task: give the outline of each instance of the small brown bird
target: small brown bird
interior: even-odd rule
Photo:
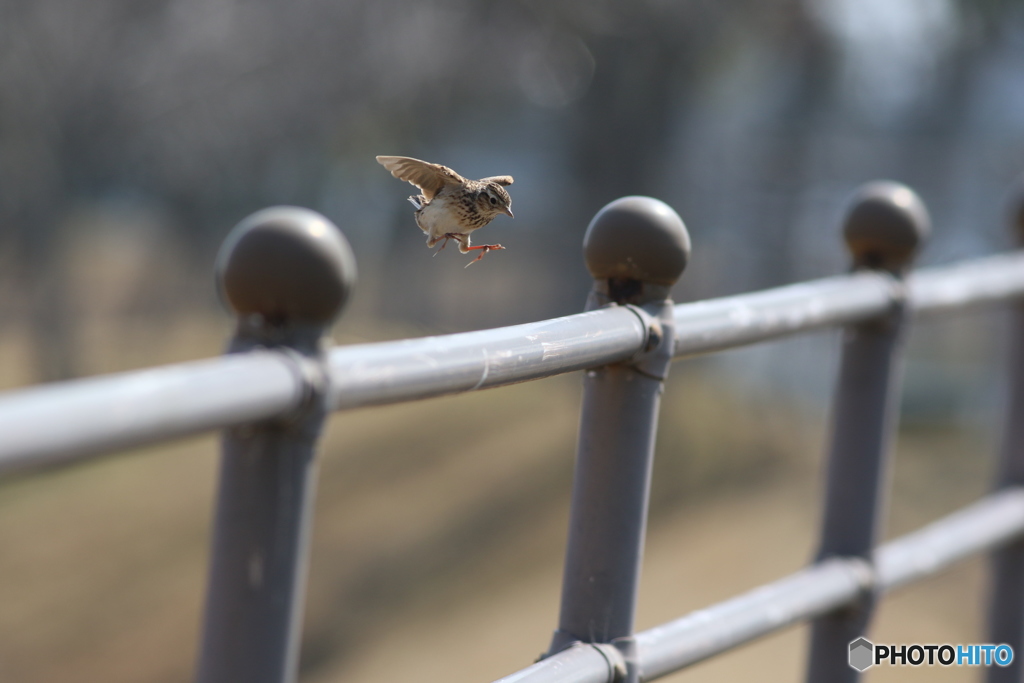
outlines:
[[[416,223],[427,235],[427,246],[432,247],[440,240],[444,239],[440,252],[451,238],[459,243],[460,252],[467,253],[472,250],[482,251],[469,265],[478,261],[491,250],[505,249],[501,244],[470,246],[470,234],[488,223],[500,213],[513,217],[510,197],[504,187],[513,184],[512,176],[497,176],[474,180],[466,179],[448,167],[411,158],[398,156],[377,156],[376,160],[397,178],[408,182],[420,189],[423,194],[410,196],[409,200],[416,208],[415,214]]]

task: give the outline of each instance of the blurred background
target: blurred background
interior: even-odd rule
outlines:
[[[212,265],[219,243],[233,225],[251,211],[283,202],[317,209],[338,224],[352,243],[361,270],[357,293],[333,336],[341,344],[476,329],[579,312],[590,284],[579,250],[588,220],[601,206],[623,194],[648,194],[667,201],[683,216],[694,242],[691,265],[673,294],[678,302],[720,296],[843,272],[847,261],[838,234],[843,202],[861,182],[885,177],[914,186],[932,211],[935,232],[919,261],[939,263],[1008,249],[1007,194],[1024,165],[1024,3],[1019,0],[418,0],[34,0],[0,2],[0,388],[9,388],[218,354],[232,327],[213,290]],[[555,623],[578,404],[578,378],[571,375],[492,392],[336,416],[325,444],[302,668],[302,681],[489,681],[526,665],[545,648]],[[212,436],[2,483],[0,495],[0,678],[6,681],[189,681],[197,642],[216,463]],[[675,364],[663,408],[640,627],[647,627],[795,570],[812,555],[829,390],[835,374],[836,336],[821,334]],[[1004,394],[1002,315],[982,311],[918,325],[911,339],[888,534],[906,531],[981,494],[986,488]],[[508,247],[469,269],[455,248],[431,258],[405,197],[412,191],[373,161],[376,154],[407,155],[447,165],[470,178],[511,173],[514,220],[499,216],[479,237]],[[873,633],[896,642],[979,642],[984,571],[974,562],[886,602]],[[680,680],[799,679],[804,634],[798,629],[676,676]],[[926,676],[968,680],[972,671],[928,671]]]

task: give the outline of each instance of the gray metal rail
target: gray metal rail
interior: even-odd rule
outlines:
[[[7,392],[0,399],[0,472],[95,455],[285,414],[296,406],[305,391],[303,376],[288,353],[262,350],[243,357],[221,358]],[[639,353],[647,342],[647,329],[637,308],[613,307],[535,323],[481,331],[374,344],[361,344],[333,348],[329,353],[329,408],[337,410],[399,402],[506,385],[622,361]],[[675,358],[680,358],[870,319],[891,308],[895,295],[893,278],[885,273],[861,272],[742,295],[674,306]],[[915,313],[930,314],[1011,300],[1024,295],[1024,251],[920,270],[907,277],[907,307]]]
[[[0,471],[55,463],[238,424],[270,418],[291,411],[301,403],[305,386],[301,373],[291,356],[278,351],[255,351],[251,353],[68,382],[9,392],[0,399]]]
[[[507,683],[637,683],[648,681],[802,620],[813,620],[808,683],[859,680],[845,659],[848,642],[864,633],[880,595],[973,554],[995,551],[997,557],[990,633],[1024,653],[1024,454],[1019,416],[1024,413],[1024,362],[1016,356],[1009,425],[996,494],[915,533],[876,547],[886,490],[887,446],[895,427],[901,334],[914,314],[937,314],[993,302],[1016,301],[1016,355],[1024,348],[1024,251],[904,274],[927,229],[927,212],[913,191],[891,182],[864,187],[850,206],[844,230],[854,273],[745,295],[673,306],[668,293],[689,259],[689,238],[673,209],[651,198],[628,197],[605,206],[588,228],[583,251],[594,282],[586,313],[501,329],[328,350],[323,333],[343,308],[355,279],[355,262],[342,234],[319,214],[286,206],[251,215],[228,236],[216,268],[223,297],[238,319],[227,357],[13,392],[0,397],[0,472],[50,464],[224,427],[221,475],[197,682],[291,683],[296,678],[316,470],[315,449],[327,412],[471,391],[586,369],[560,616],[545,659],[501,681]],[[843,359],[836,394],[819,556],[809,568],[744,595],[642,633],[634,633],[635,604],[641,566],[660,393],[672,360],[827,327],[844,328]],[[1020,669],[990,673],[990,682],[1014,680]]]
[[[857,558],[830,558],[779,580],[723,602],[635,635],[642,680],[651,681],[775,632],[851,604],[869,592],[888,593],[915,580],[930,576],[968,557],[1000,547],[1024,534],[1024,487],[999,492],[912,533],[877,547],[874,571],[869,563]],[[498,683],[553,683],[557,681],[585,681],[589,683],[613,683],[615,671],[610,671],[607,653],[585,653],[586,645],[553,656],[515,674],[500,679]]]

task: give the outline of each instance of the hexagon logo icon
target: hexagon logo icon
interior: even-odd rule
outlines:
[[[873,643],[865,638],[861,637],[853,641],[849,644],[849,666],[860,672],[864,671],[873,665]]]

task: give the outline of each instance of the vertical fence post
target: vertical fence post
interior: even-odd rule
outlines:
[[[906,314],[902,299],[904,272],[931,227],[924,205],[912,190],[896,183],[880,182],[867,184],[856,194],[844,224],[844,237],[851,252],[854,269],[872,269],[892,274],[895,306],[890,313],[880,318],[846,328],[835,400],[823,519],[818,560],[834,556],[863,558],[868,571],[885,508],[888,451],[898,407],[899,381],[898,360]],[[850,644],[866,629],[874,604],[870,588],[870,574],[865,575],[865,597],[858,605],[816,619],[812,626],[807,680],[811,683],[837,683],[857,681],[860,672],[849,665]]]
[[[988,667],[986,679],[989,683],[1015,683],[1021,681],[1024,670],[1021,660],[1024,655],[1024,538],[993,553],[992,575],[989,602],[988,642],[1011,645],[1015,654],[1013,662],[1007,667]],[[1010,392],[996,477],[996,487],[1024,486],[1024,302],[1017,300],[1012,310],[1009,372]],[[1012,218],[1018,243],[1024,243],[1024,179],[1021,179],[1015,192]]]
[[[689,237],[679,216],[663,202],[647,197],[624,197],[604,207],[591,222],[584,241],[585,260],[595,282],[587,304],[587,311],[609,305],[629,305],[648,329],[647,346],[631,361],[586,371],[585,376],[559,624],[548,654],[554,654],[574,642],[613,643],[621,654],[626,681],[638,680],[633,633],[636,599],[647,514],[649,488],[660,397],[673,350],[674,336],[670,289],[684,270],[690,251]]]
[[[284,683],[296,680],[315,475],[314,449],[325,415],[326,376],[323,339],[329,325],[343,307],[355,280],[355,262],[347,243],[335,226],[315,212],[292,207],[277,207],[258,212],[240,223],[227,238],[218,258],[217,273],[222,296],[239,318],[228,353],[242,353],[257,348],[280,349],[294,364],[301,405],[293,414],[262,423],[245,425],[225,431],[207,598],[197,683]]]

